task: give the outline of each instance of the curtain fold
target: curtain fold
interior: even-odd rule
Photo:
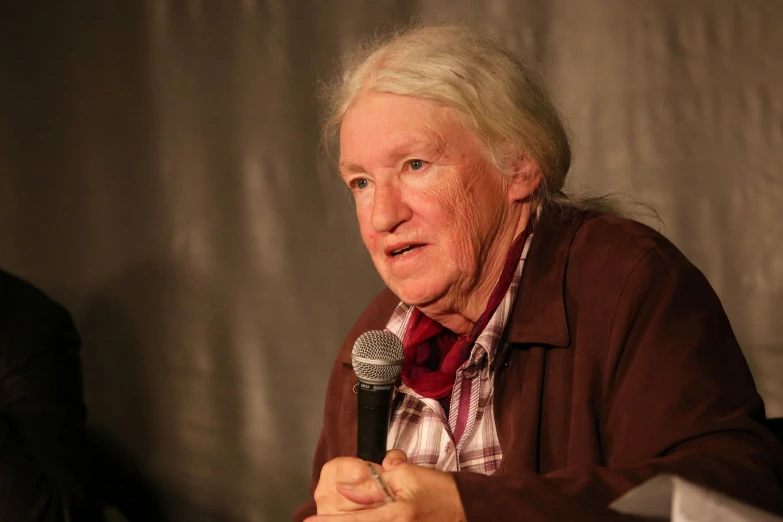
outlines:
[[[783,173],[783,5],[773,0],[667,2],[611,0],[378,1],[149,0],[136,2],[64,2],[42,9],[21,1],[0,8],[0,266],[31,280],[70,309],[84,339],[83,360],[91,429],[117,461],[130,462],[136,485],[150,488],[169,520],[283,520],[307,494],[311,455],[321,422],[323,392],[335,352],[353,320],[382,285],[361,243],[350,198],[318,146],[319,120],[316,85],[331,75],[339,56],[375,32],[414,17],[424,20],[467,19],[484,26],[539,63],[573,131],[575,156],[571,189],[595,193],[618,192],[652,205],[662,220],[644,219],[670,237],[708,277],[722,299],[772,415],[783,416]]]

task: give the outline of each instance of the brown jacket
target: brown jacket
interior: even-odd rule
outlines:
[[[454,473],[468,521],[620,520],[604,506],[629,489],[660,472],[674,473],[777,513],[783,512],[783,447],[763,426],[764,406],[722,307],[706,279],[672,244],[656,232],[636,222],[595,213],[567,212],[542,219],[531,246],[518,296],[496,363],[494,408],[504,462],[493,476],[464,472]],[[315,488],[322,465],[335,457],[356,455],[357,408],[350,354],[355,339],[366,330],[382,329],[399,300],[387,289],[372,302],[350,332],[338,356],[328,385],[323,428],[316,450],[311,488]],[[316,512],[312,499],[295,513],[296,521]]]

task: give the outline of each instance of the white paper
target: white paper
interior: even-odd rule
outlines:
[[[781,518],[675,476],[663,474],[651,479],[631,490],[613,502],[610,507],[618,512],[676,522],[783,522]]]

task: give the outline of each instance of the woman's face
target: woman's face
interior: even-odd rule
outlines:
[[[364,93],[356,100],[343,119],[340,137],[340,174],[353,193],[362,238],[379,273],[387,285],[403,302],[420,307],[442,307],[446,309],[458,309],[468,301],[477,287],[494,285],[499,273],[485,265],[502,265],[508,247],[519,222],[518,194],[509,188],[514,184],[486,159],[479,141],[453,109],[419,98],[383,93]]]

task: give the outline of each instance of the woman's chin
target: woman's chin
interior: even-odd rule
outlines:
[[[419,308],[428,306],[437,301],[443,295],[432,288],[427,288],[420,285],[413,285],[405,284],[398,287],[390,287],[396,296],[404,303],[411,306],[415,306]]]

